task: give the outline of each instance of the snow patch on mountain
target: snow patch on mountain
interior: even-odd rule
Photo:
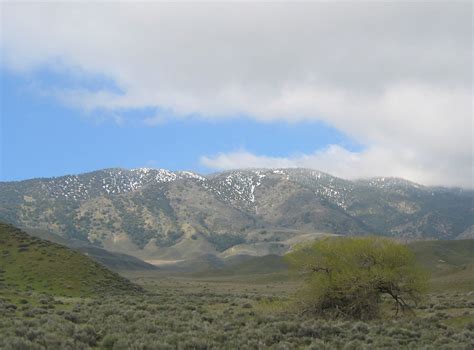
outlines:
[[[148,184],[160,184],[172,182],[181,179],[194,179],[204,181],[203,177],[194,173],[185,171],[181,172],[174,172],[164,169],[139,168],[130,170],[122,169],[108,169],[80,175],[72,175],[49,179],[44,185],[44,188],[51,197],[58,199],[65,199],[84,200],[95,196],[106,195],[113,195],[125,193],[137,190]]]
[[[165,184],[180,180],[193,181],[206,190],[212,193],[220,200],[241,209],[252,210],[256,207],[258,199],[258,189],[267,178],[280,178],[286,181],[293,181],[311,190],[319,200],[325,201],[344,209],[349,208],[353,200],[354,182],[343,180],[315,170],[294,168],[288,169],[254,169],[229,171],[208,176],[204,176],[188,171],[181,171],[173,172],[165,169],[137,168],[132,170],[122,169],[108,169],[80,175],[72,175],[49,179],[43,182],[42,186],[47,195],[57,199],[76,200],[83,200],[102,195],[115,195],[138,190],[149,184]],[[401,179],[380,177],[356,182],[368,186],[402,193],[409,189],[414,190],[423,190],[425,187]]]

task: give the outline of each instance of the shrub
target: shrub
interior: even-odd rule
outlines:
[[[418,302],[426,289],[427,281],[427,275],[417,267],[413,254],[407,247],[389,239],[372,237],[362,238],[333,238],[325,239],[309,245],[304,245],[286,255],[286,260],[293,269],[307,278],[306,286],[300,294],[300,299],[304,306],[305,310],[324,315],[349,317],[359,319],[368,319],[376,317],[379,311],[379,307],[383,294],[391,297],[395,303],[397,312],[411,310],[409,302]]]

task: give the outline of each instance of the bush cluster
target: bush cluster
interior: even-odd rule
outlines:
[[[470,322],[458,329],[449,326],[447,314],[429,305],[430,301],[420,307],[419,313],[424,312],[424,316],[372,321],[361,321],[317,319],[309,315],[301,315],[288,310],[281,312],[267,312],[259,306],[263,297],[256,293],[218,293],[210,290],[193,291],[174,288],[148,294],[91,299],[74,299],[62,300],[46,295],[20,295],[0,298],[0,349],[7,349],[150,349],[218,349],[222,348],[259,349],[292,349],[296,348],[319,349],[404,348],[445,348],[474,349],[474,327]],[[435,305],[440,300],[449,300],[460,308],[471,305],[461,295],[457,302],[454,297],[444,299],[437,296],[430,299]],[[273,296],[275,302],[284,299]]]

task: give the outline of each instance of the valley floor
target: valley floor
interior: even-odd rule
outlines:
[[[250,275],[244,276],[200,275],[175,276],[150,272],[124,274],[145,287],[146,292],[97,298],[63,298],[40,294],[0,290],[0,349],[214,349],[359,349],[363,348],[454,349],[474,349],[474,293],[464,288],[456,291],[448,288],[437,288],[416,310],[416,316],[393,317],[392,311],[387,304],[387,314],[380,320],[367,322],[338,320],[328,321],[301,314],[287,307],[291,296],[299,285],[281,274]]]

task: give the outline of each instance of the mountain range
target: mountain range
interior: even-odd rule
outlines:
[[[126,253],[157,264],[209,255],[227,257],[241,254],[252,255],[281,254],[299,242],[325,235],[348,235],[377,234],[409,240],[474,238],[474,191],[456,188],[428,187],[397,178],[378,178],[350,181],[310,169],[253,169],[228,171],[204,176],[191,172],[141,168],[137,169],[106,169],[84,174],[9,182],[0,182],[0,220],[25,229],[43,230],[68,240],[82,241],[112,251]]]

